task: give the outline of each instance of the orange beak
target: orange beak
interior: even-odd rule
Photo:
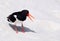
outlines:
[[[34,19],[34,17],[30,14],[27,15],[30,20],[33,21],[32,18]]]

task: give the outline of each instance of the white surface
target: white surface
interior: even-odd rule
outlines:
[[[0,0],[0,41],[60,41],[60,0]],[[28,9],[30,12],[35,18],[34,22],[32,22],[28,19],[24,22],[24,26],[28,27],[28,28],[33,30],[37,33],[29,32],[24,32],[26,33],[19,32],[17,35],[15,32],[11,27],[10,29],[10,25],[9,27],[7,20],[6,19],[7,16],[16,11],[21,11],[23,9]]]

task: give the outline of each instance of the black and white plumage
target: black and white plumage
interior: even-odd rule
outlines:
[[[10,22],[11,20],[11,22],[15,22],[17,17],[18,20],[23,21],[27,19],[25,18],[29,15],[29,11],[27,10],[23,10],[21,11],[12,13],[12,14],[7,17],[9,19],[6,19]],[[14,15],[16,15],[16,19],[14,16]]]
[[[31,20],[32,20],[31,17],[34,18],[31,14],[30,15],[28,10],[23,10],[21,11],[15,12],[8,16],[7,19],[9,22],[13,22],[13,24],[16,20],[16,18],[21,21],[23,21],[25,21],[27,17],[27,15],[30,19]],[[22,22],[21,27],[22,25],[22,32],[24,32],[23,23],[24,22]],[[18,32],[17,28],[15,27],[16,32]],[[16,15],[16,17],[13,16]],[[16,25],[16,24],[15,23],[15,25]]]

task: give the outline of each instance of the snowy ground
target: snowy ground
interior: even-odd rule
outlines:
[[[0,41],[60,41],[60,0],[0,0]],[[17,35],[16,33],[9,25],[6,19],[8,19],[6,17],[10,14],[16,11],[19,11],[23,9],[28,9],[30,12],[35,18],[33,22],[31,21],[27,18],[28,19],[24,22],[24,26],[29,29],[26,30],[31,30],[35,32],[28,31],[30,32],[26,31],[25,33],[19,32]],[[18,25],[20,25],[19,22]]]

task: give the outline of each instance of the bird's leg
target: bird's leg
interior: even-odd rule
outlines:
[[[23,20],[21,23],[22,30],[21,28],[22,32],[26,32],[24,30],[23,24]]]
[[[17,34],[18,32],[18,30],[16,26],[16,21],[15,24],[14,28],[16,32]]]

